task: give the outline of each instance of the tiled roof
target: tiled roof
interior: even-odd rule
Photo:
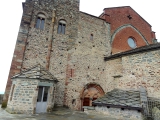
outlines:
[[[140,92],[138,91],[132,90],[128,90],[128,91],[117,89],[115,89],[107,93],[102,97],[97,99],[92,102],[94,106],[95,105],[100,105],[104,106],[102,105],[109,106],[115,106],[115,107],[117,106],[121,108],[132,108],[141,109],[142,107],[141,108],[140,96]]]
[[[104,58],[105,61],[112,59],[115,59],[120,57],[129,55],[139,53],[145,52],[149,51],[156,50],[160,49],[160,43],[155,43],[157,44],[153,44],[140,47],[127,51],[115,54]]]
[[[12,79],[17,78],[27,78],[34,79],[49,80],[54,80],[58,82],[56,78],[48,71],[45,69],[40,65],[37,65],[29,69],[27,69],[27,70],[13,76]]]

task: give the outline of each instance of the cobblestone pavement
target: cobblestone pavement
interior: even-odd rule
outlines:
[[[93,115],[89,114],[79,111],[72,111],[68,109],[64,108],[59,108],[54,110],[52,113],[42,114],[29,115],[23,114],[10,114],[3,109],[0,108],[0,120],[117,120],[115,119],[106,117],[108,116],[102,115]]]

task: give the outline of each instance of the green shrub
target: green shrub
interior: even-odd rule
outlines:
[[[2,108],[6,108],[7,106],[7,101],[3,101],[1,107]]]

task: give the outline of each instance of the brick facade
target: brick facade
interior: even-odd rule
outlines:
[[[137,13],[130,7],[129,6],[126,6],[122,7],[110,8],[106,8],[104,9],[104,13],[102,13],[100,17],[104,19],[111,24],[111,33],[112,53],[115,54],[115,53],[124,51],[132,49],[126,43],[127,39],[131,36],[134,37],[135,40],[137,44],[137,47],[143,46],[148,44],[152,44],[154,39],[155,39],[155,35],[151,28],[151,25],[146,21]]]

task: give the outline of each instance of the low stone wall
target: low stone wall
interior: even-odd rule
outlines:
[[[37,88],[38,84],[38,80],[17,80],[15,81],[17,82],[13,81],[14,85],[12,85],[11,89],[11,93],[10,93],[7,107],[7,111],[10,113],[22,113],[33,114],[35,107],[38,91]]]
[[[153,115],[153,120],[160,120],[160,110],[159,109],[155,107],[155,109],[154,107],[152,111]]]
[[[2,104],[3,98],[3,94],[0,94],[0,104]]]
[[[95,107],[88,107],[90,108],[84,107],[84,112],[86,112],[92,114],[103,114],[107,116],[108,117],[109,117],[122,120],[143,120],[143,116],[141,112],[139,112],[136,110],[131,110],[127,109],[121,110],[121,108],[110,108],[97,106]]]

